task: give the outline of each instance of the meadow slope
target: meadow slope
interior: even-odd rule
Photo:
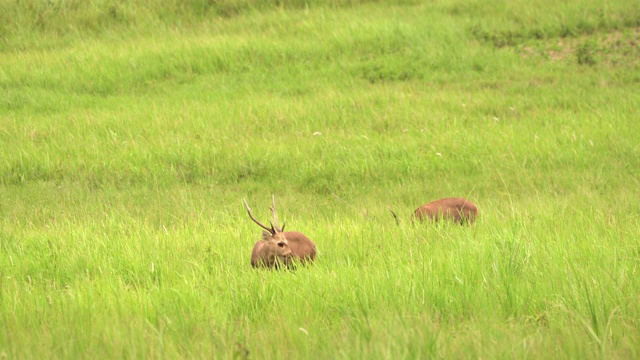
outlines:
[[[363,358],[640,358],[640,203],[640,132],[637,107],[640,102],[640,4],[620,0],[558,4],[552,1],[289,1],[0,1],[0,324],[0,358]],[[320,250],[315,265],[295,271],[257,271],[250,267],[249,254],[260,233],[241,205],[245,197],[258,217],[266,221],[272,193],[277,197],[280,221],[312,238]],[[470,198],[481,210],[477,223],[469,227],[416,225],[408,217],[418,205],[450,195]],[[386,206],[401,216],[397,226]]]

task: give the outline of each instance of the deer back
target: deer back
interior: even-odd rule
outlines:
[[[314,243],[307,236],[300,232],[294,231],[288,231],[284,233],[290,248],[294,256],[294,258],[298,259],[301,263],[312,262],[315,260],[317,249]]]
[[[414,217],[420,221],[427,220],[439,221],[440,219],[447,220],[462,224],[474,222],[478,212],[477,206],[468,200],[463,198],[447,198],[443,199],[440,199],[421,206],[415,210]]]

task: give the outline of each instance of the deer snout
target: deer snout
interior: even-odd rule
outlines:
[[[279,256],[285,257],[293,255],[292,254],[292,252],[288,245],[285,241],[282,241],[277,243],[278,248],[278,252]]]

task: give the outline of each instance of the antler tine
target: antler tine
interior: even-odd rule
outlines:
[[[395,212],[388,206],[387,207],[387,208],[392,214],[393,215],[397,225],[400,225],[399,220]]]
[[[247,202],[246,203],[246,199],[243,199],[248,214],[253,221],[261,227],[266,230],[272,234],[275,234],[275,230],[272,224],[271,229],[260,222],[253,216],[250,208]]]
[[[271,209],[273,216],[274,220],[273,224],[274,224],[276,229],[282,230],[279,226],[277,218],[276,205],[275,199],[275,195],[272,194],[272,205]]]

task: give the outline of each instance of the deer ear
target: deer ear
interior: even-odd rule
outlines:
[[[262,232],[262,240],[267,241],[269,241],[272,237],[272,236],[268,231],[264,230]]]

